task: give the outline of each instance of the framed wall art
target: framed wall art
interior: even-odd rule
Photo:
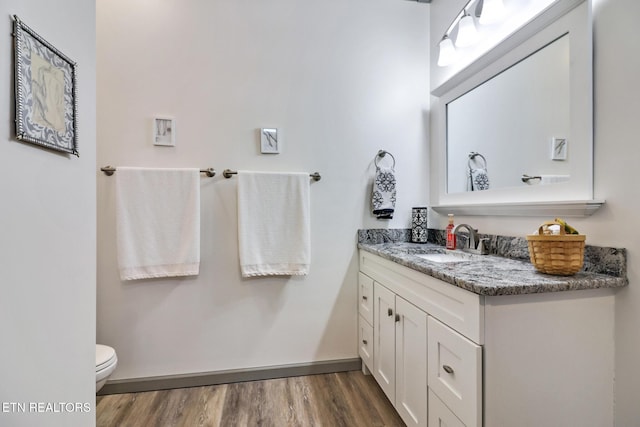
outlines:
[[[552,160],[563,161],[567,159],[567,138],[558,138],[554,137],[552,140],[552,151],[551,156]]]
[[[279,142],[278,137],[278,128],[260,128],[260,137],[261,153],[266,154],[279,154],[280,150]]]
[[[153,144],[159,146],[175,146],[175,119],[170,117],[155,117],[153,120]]]
[[[14,15],[14,59],[15,63],[16,139],[24,141],[78,156],[77,109],[77,65]]]

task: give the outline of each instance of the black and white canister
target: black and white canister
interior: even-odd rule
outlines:
[[[427,243],[427,238],[428,234],[427,229],[427,207],[412,207],[412,223],[411,238],[411,242],[416,243]]]

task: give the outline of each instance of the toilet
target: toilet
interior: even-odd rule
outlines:
[[[108,378],[116,368],[117,364],[117,356],[115,350],[111,347],[104,345],[96,344],[96,393],[100,390],[106,382]]]

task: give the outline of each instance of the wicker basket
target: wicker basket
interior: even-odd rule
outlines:
[[[547,235],[543,234],[544,227],[549,225],[560,224],[554,221],[546,222],[540,226],[537,235],[527,235],[526,237],[528,244],[530,259],[532,263],[538,271],[548,274],[565,276],[575,274],[582,268],[584,260],[585,235],[573,234],[566,234],[563,226],[560,226],[560,234],[552,235]]]

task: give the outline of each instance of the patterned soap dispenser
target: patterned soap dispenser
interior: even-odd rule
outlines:
[[[411,238],[411,242],[416,243],[427,243],[428,234],[427,227],[427,207],[412,207],[412,221]]]

